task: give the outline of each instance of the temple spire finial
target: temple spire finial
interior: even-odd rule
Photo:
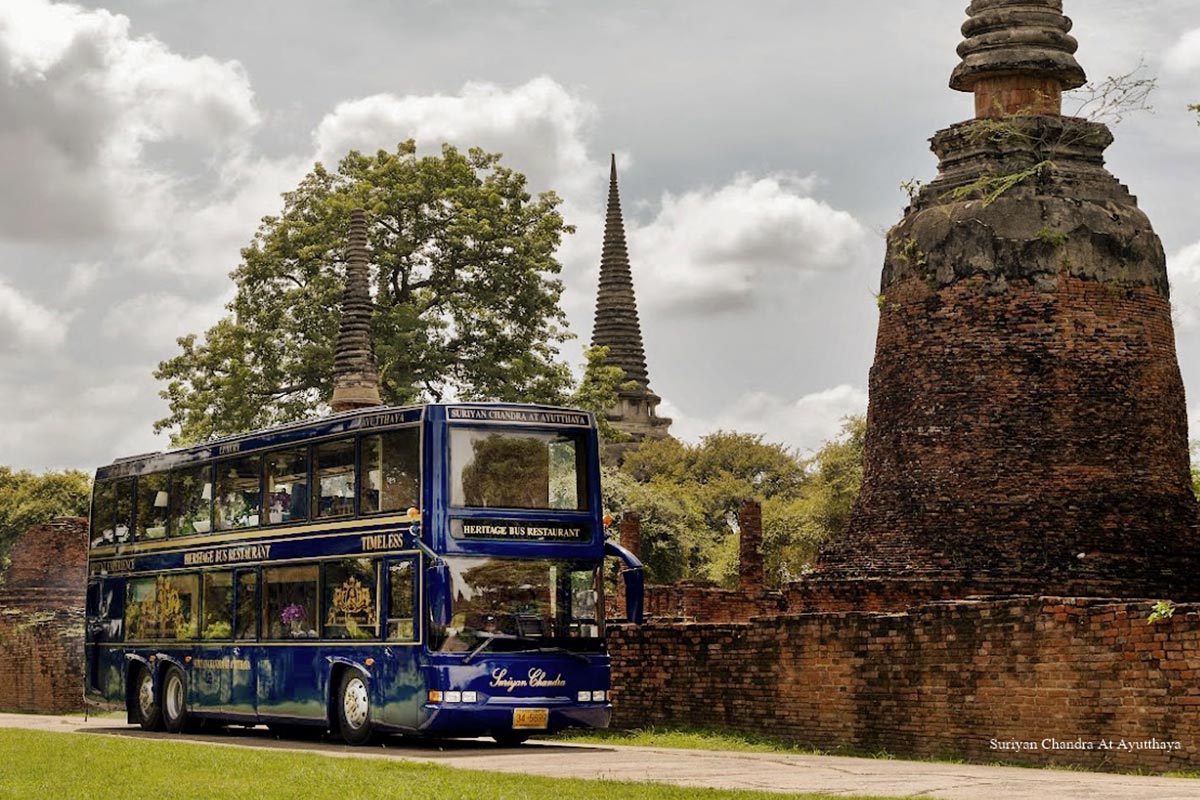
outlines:
[[[368,257],[367,223],[364,211],[359,207],[351,211],[347,251],[347,266],[341,316],[334,363],[334,388],[331,404],[334,411],[345,411],[382,405],[371,333],[373,306],[369,286],[370,281]]]
[[[1061,115],[1063,92],[1086,84],[1086,75],[1074,57],[1079,43],[1069,33],[1073,26],[1071,19],[1064,15],[1062,0],[972,0],[966,12],[971,16],[961,29],[966,38],[957,49],[962,61],[953,72],[949,86],[955,90],[975,93],[976,118],[1036,115]]]

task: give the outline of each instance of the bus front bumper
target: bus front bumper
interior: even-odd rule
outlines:
[[[495,701],[476,704],[446,704],[428,703],[424,705],[420,731],[429,735],[463,736],[487,735],[496,732],[528,733],[532,735],[556,732],[570,728],[607,728],[611,719],[612,707],[609,703],[581,704],[565,703],[560,699],[548,699],[543,704],[534,699],[526,700],[519,704]]]

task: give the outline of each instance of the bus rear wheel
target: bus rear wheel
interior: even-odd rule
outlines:
[[[349,668],[342,675],[338,693],[337,710],[340,734],[346,743],[352,745],[366,744],[372,737],[372,727],[370,721],[370,707],[366,679],[361,672]]]
[[[151,671],[143,666],[139,668],[134,680],[134,706],[136,719],[142,729],[148,731],[157,731],[162,729],[162,714]]]
[[[186,680],[181,670],[177,667],[172,666],[167,669],[163,683],[161,706],[163,725],[168,732],[179,733],[183,731],[187,723],[188,714],[186,704]]]

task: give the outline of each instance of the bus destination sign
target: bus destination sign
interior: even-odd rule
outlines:
[[[463,538],[474,539],[489,539],[566,542],[581,542],[587,539],[587,531],[582,526],[543,525],[520,523],[509,521],[479,520],[461,521],[461,534]]]
[[[590,423],[588,414],[579,412],[535,409],[478,407],[451,407],[446,410],[451,421],[493,422],[538,425],[589,427]]]

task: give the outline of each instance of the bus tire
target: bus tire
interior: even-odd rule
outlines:
[[[139,666],[133,682],[133,701],[136,720],[142,729],[148,731],[157,731],[162,729],[162,717],[160,704],[150,669],[144,666]]]
[[[354,746],[366,744],[372,737],[367,679],[362,673],[354,669],[346,669],[341,676],[336,705],[340,735],[347,744]]]
[[[181,733],[187,724],[186,679],[182,671],[176,666],[171,666],[165,671],[160,702],[163,726],[170,733]]]

